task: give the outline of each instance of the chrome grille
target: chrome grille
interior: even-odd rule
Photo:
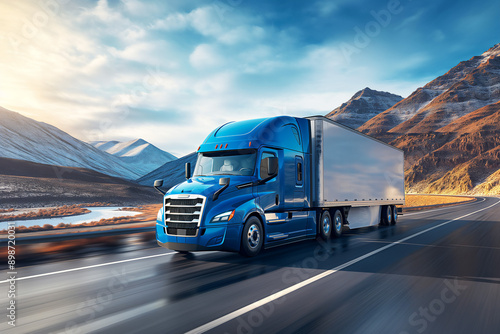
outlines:
[[[204,205],[204,197],[195,195],[189,195],[190,198],[169,197],[165,199],[165,223],[167,231],[167,234],[171,235],[186,236],[196,236],[198,231],[201,217]],[[178,194],[173,196],[179,196]]]

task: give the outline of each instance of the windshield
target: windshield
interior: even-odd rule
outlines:
[[[213,152],[199,153],[194,173],[194,176],[230,175],[238,175],[249,176],[254,174],[255,163],[256,159],[256,151],[248,149],[246,150]]]

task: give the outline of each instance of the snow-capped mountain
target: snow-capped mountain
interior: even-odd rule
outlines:
[[[406,190],[410,192],[462,194],[479,194],[500,195],[500,43],[480,55],[460,63],[445,74],[439,77],[420,88],[394,106],[365,123],[358,130],[376,137],[404,150],[405,154],[405,170]]]
[[[353,95],[349,100],[326,115],[326,117],[345,125],[355,129],[382,112],[390,108],[403,99],[401,96],[385,92],[370,89],[367,87]]]
[[[164,179],[164,188],[167,189],[171,187],[184,181],[185,179],[185,163],[191,163],[191,172],[193,172],[197,158],[197,153],[192,153],[187,155],[176,160],[165,163],[165,164],[153,171],[136,180],[139,184],[147,186],[152,186],[155,180],[160,179]]]
[[[160,149],[146,141],[142,139],[136,139],[127,142],[111,141],[98,141],[90,142],[90,144],[99,149],[117,157],[127,164],[131,168],[143,175],[144,175],[156,169],[166,163],[177,159],[176,157],[169,153]]]
[[[65,132],[47,123],[39,122],[4,108],[0,107],[0,157],[24,160],[38,163],[62,166],[88,168],[109,175],[134,180],[143,174],[130,167],[119,158],[98,149],[69,135]]]
[[[482,54],[460,63],[445,74],[428,83],[424,87],[419,88],[408,97],[361,126],[360,130],[368,134],[387,132],[394,134],[413,133],[424,133],[436,130],[477,109],[496,102],[500,99],[500,43]]]

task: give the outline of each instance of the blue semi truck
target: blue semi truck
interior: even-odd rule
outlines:
[[[154,185],[164,196],[163,206],[158,215],[156,225],[156,237],[159,245],[180,252],[207,250],[237,251],[246,256],[255,256],[264,248],[309,238],[327,239],[341,236],[344,226],[355,228],[379,224],[395,224],[398,216],[395,206],[404,203],[404,176],[403,172],[404,156],[402,151],[387,144],[321,116],[302,118],[279,116],[268,118],[226,123],[212,131],[198,149],[196,165],[192,176],[190,164],[186,164],[186,181],[173,187],[167,191],[162,190],[163,180],[157,180]]]

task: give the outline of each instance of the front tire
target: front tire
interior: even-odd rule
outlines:
[[[246,221],[244,226],[242,236],[240,250],[240,254],[244,256],[251,257],[256,256],[260,252],[263,245],[264,237],[264,233],[261,221],[257,217],[253,216]]]

